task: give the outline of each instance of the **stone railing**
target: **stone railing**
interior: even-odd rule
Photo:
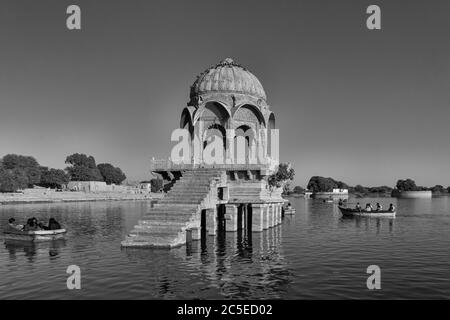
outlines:
[[[249,163],[241,164],[220,164],[192,163],[176,163],[169,159],[151,159],[151,171],[167,171],[190,170],[200,168],[216,169],[229,170],[274,170],[278,163],[270,158],[266,158],[268,159],[267,163],[262,163],[253,164]]]

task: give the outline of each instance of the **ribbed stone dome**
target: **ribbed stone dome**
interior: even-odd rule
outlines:
[[[208,69],[198,76],[196,80],[191,87],[190,98],[192,99],[197,96],[207,93],[211,93],[215,92],[220,93],[233,93],[246,94],[266,100],[266,94],[259,80],[252,73],[242,66],[234,62],[232,58],[227,58],[218,64]]]

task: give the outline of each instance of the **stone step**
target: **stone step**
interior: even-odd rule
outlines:
[[[152,236],[148,235],[144,236],[140,235],[129,235],[124,241],[120,244],[125,247],[131,247],[154,248],[172,248],[181,245],[185,243],[185,235],[181,234],[182,235],[158,236]]]
[[[146,229],[141,230],[133,229],[130,233],[130,235],[142,236],[147,237],[159,237],[159,238],[163,237],[167,237],[172,238],[177,237],[179,233],[183,232],[185,231],[179,230],[164,230],[166,229],[160,230],[144,230]]]
[[[194,212],[183,212],[183,213],[175,211],[167,211],[163,212],[159,212],[146,215],[140,218],[143,220],[150,220],[154,221],[155,219],[168,220],[177,220],[184,219],[184,221],[188,220],[196,213]]]
[[[170,196],[183,196],[181,195],[190,196],[203,196],[207,194],[209,190],[204,190],[200,191],[196,190],[192,190],[186,189],[186,190],[175,192],[169,193],[163,198],[162,199],[166,198]]]
[[[183,207],[187,209],[188,208],[195,208],[198,206],[195,204],[184,204],[186,205],[180,204],[175,204],[174,202],[173,206],[176,207]],[[155,206],[151,209],[156,208],[166,207],[169,205],[166,203],[162,202],[162,200],[158,202],[157,207],[155,203]]]
[[[159,203],[163,203],[163,201],[167,202],[167,200],[176,199],[183,199],[183,198],[187,200],[193,199],[197,199],[201,198],[202,199],[206,197],[207,193],[206,193],[202,195],[195,194],[197,195],[192,194],[192,195],[187,194],[171,195],[162,199],[161,199]]]
[[[160,203],[163,204],[169,205],[172,204],[192,204],[190,205],[196,204],[200,204],[204,197],[172,197],[167,199]]]
[[[222,171],[206,170],[185,171],[182,177],[177,181],[173,185],[169,192],[151,208],[147,214],[140,219],[137,226],[132,230],[127,238],[122,242],[122,246],[131,247],[165,247],[169,248],[186,243],[186,228],[198,213],[200,203],[208,196],[213,180],[219,180]]]
[[[186,224],[180,225],[182,224],[173,224],[167,225],[169,224],[153,225],[148,225],[142,224],[144,225],[138,225],[134,227],[133,231],[138,234],[150,234],[154,235],[159,234],[171,234],[181,232],[185,230],[186,228]]]
[[[188,190],[201,192],[206,191],[210,189],[210,186],[208,185],[189,184],[188,184],[184,185],[182,185],[172,188],[168,193],[168,194],[171,193]]]
[[[158,225],[178,225],[182,226],[186,225],[186,224],[189,219],[183,218],[185,219],[181,219],[181,217],[175,216],[173,217],[166,218],[152,219],[142,219],[138,221],[139,225],[145,225],[149,226]]]

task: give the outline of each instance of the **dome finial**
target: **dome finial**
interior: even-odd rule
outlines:
[[[221,63],[222,64],[233,64],[234,62],[234,60],[233,59],[228,57],[229,58],[224,59]]]

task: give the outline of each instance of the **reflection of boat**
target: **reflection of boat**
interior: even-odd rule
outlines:
[[[357,216],[378,217],[395,217],[396,213],[395,211],[381,210],[368,211],[351,208],[347,208],[345,207],[339,206],[339,208],[343,216]]]
[[[4,232],[4,236],[5,240],[9,240],[32,241],[43,241],[54,240],[63,238],[66,232],[66,229],[48,230],[27,231],[11,230],[11,229]]]

